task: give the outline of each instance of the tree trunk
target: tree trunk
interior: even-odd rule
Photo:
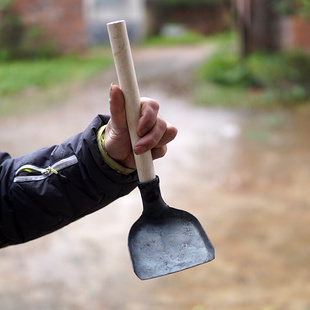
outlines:
[[[277,27],[278,17],[273,10],[272,5],[274,0],[233,0],[233,7],[236,13],[238,21],[237,25],[240,36],[241,52],[241,56],[245,57],[251,53],[257,51],[273,51],[277,50],[279,45],[278,42]]]

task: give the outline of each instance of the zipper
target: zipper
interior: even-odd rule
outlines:
[[[78,163],[78,158],[74,155],[71,156],[63,159],[46,168],[41,168],[30,164],[24,165],[17,170],[15,174],[14,182],[21,182],[36,181],[43,180],[54,174],[58,174],[61,170],[65,169],[77,163]]]

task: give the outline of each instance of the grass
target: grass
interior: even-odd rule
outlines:
[[[56,93],[60,93],[66,89],[72,87],[73,85],[80,84],[109,66],[113,63],[112,57],[107,49],[90,49],[88,53],[82,56],[67,56],[58,58],[30,60],[22,60],[7,62],[0,62],[0,113],[1,117],[8,115],[16,112],[17,105],[19,110],[23,104],[30,108],[36,104],[29,102],[25,103],[27,100],[27,94],[36,93],[40,98],[42,94],[48,93],[54,99]]]
[[[232,31],[206,36],[193,31],[185,31],[183,34],[174,36],[160,35],[155,36],[151,36],[147,38],[142,42],[141,46],[170,46],[185,45],[189,45],[207,43],[218,43],[225,42],[235,37],[235,35]]]
[[[87,55],[89,56],[72,56],[50,59],[28,60],[22,60],[11,62],[4,62],[0,63],[0,96],[6,96],[15,94],[24,90],[30,87],[43,88],[68,81],[79,80],[87,78],[103,69],[112,63],[111,57],[100,57]]]
[[[163,36],[165,35],[152,36],[145,39],[142,43],[143,46],[166,46],[183,45],[187,45],[200,43],[205,41],[206,39],[205,37],[195,32],[189,31],[188,31],[184,33],[184,34],[176,36]]]

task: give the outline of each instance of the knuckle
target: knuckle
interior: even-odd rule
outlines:
[[[159,110],[159,103],[155,100],[150,98],[144,97],[142,99],[141,97],[141,102],[144,109],[150,109],[151,111],[155,111],[157,113]]]
[[[167,125],[166,120],[165,122],[162,118],[158,117],[157,122],[158,126],[161,131],[166,131],[167,127]]]
[[[158,112],[159,110],[159,103],[158,102],[154,100],[150,100],[150,106],[154,111]]]

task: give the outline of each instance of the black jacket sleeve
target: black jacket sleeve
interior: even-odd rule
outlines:
[[[96,133],[101,126],[107,123],[109,117],[98,115],[86,130],[70,138],[61,144],[41,149],[27,155],[12,159],[7,153],[0,153],[0,247],[26,242],[52,232],[76,220],[101,208],[118,198],[127,194],[137,186],[137,176],[136,172],[126,175],[118,173],[109,167],[103,160],[97,145]]]

